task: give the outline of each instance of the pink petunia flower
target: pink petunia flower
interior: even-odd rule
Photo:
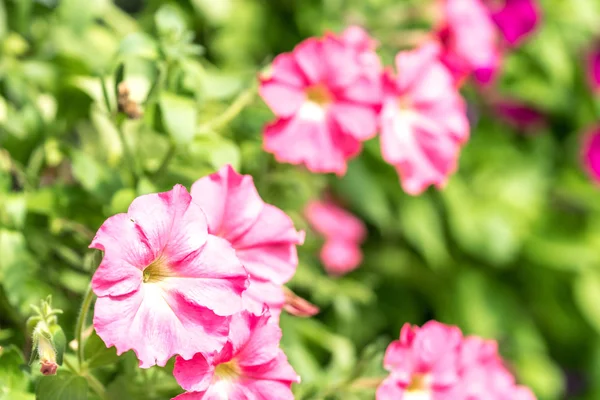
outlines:
[[[584,137],[582,149],[582,161],[587,172],[591,179],[600,184],[600,127],[595,127],[588,132]]]
[[[587,66],[587,72],[589,84],[593,92],[600,93],[600,46],[596,45],[588,55]]]
[[[265,127],[264,140],[264,150],[274,154],[278,161],[305,165],[311,172],[345,174],[347,166],[346,161],[360,153],[361,142],[375,136],[377,128],[377,111],[381,96],[380,82],[377,71],[377,56],[374,52],[366,34],[353,29],[344,33],[343,39],[331,34],[319,39],[310,38],[297,45],[292,52],[278,55],[273,62],[270,75],[261,78],[259,93],[278,119]]]
[[[250,276],[250,285],[243,295],[245,308],[260,315],[265,304],[269,305],[272,314],[278,314],[284,304],[284,295],[282,285],[290,280],[295,273],[298,263],[296,246],[304,242],[304,232],[296,231],[292,220],[280,209],[263,201],[257,191],[251,176],[238,174],[231,166],[227,165],[217,172],[198,180],[192,185],[191,192],[193,200],[206,213],[209,232],[228,241],[231,245]]]
[[[419,194],[432,184],[440,188],[445,185],[449,177],[456,169],[461,145],[469,138],[469,125],[466,113],[466,106],[455,86],[451,75],[438,59],[439,47],[433,43],[429,43],[414,51],[400,52],[396,57],[397,78],[389,72],[384,76],[384,98],[381,116],[381,147],[384,160],[395,166],[400,176],[404,191],[413,195]]]
[[[94,315],[94,328],[108,347],[115,345],[118,355],[132,348],[144,369],[155,364],[162,366],[176,353],[188,359],[198,352],[212,352],[222,348],[227,339],[229,316],[242,310],[242,294],[247,283],[247,274],[232,248],[225,240],[209,234],[205,215],[183,186],[177,184],[170,192],[140,196],[134,200],[126,213],[118,214],[107,219],[99,229],[90,247],[104,251],[104,257],[92,280],[92,288],[97,297]]]
[[[206,357],[199,353],[189,361],[177,356],[173,373],[178,383],[188,392],[176,397],[176,400],[264,399],[293,400],[291,386],[293,382],[299,382],[300,378],[289,364],[285,355],[279,347],[281,331],[278,325],[269,319],[268,313],[260,316],[244,312],[232,317],[229,339],[222,351]]]
[[[458,328],[442,324],[431,320],[420,328],[409,324],[404,325],[400,334],[400,339],[391,343],[385,352],[384,366],[390,373],[377,390],[376,400],[386,400],[401,399],[408,395],[413,395],[408,398],[424,399],[436,399],[451,389],[459,380],[457,363],[458,355],[457,351],[462,339],[462,334]]]
[[[316,232],[320,234],[325,238],[325,242],[321,251],[320,256],[322,263],[329,274],[334,275],[343,275],[357,268],[360,264],[362,260],[362,252],[359,245],[365,240],[366,234],[366,229],[362,221],[330,201],[313,201],[307,205],[305,212],[306,218]]]
[[[458,328],[442,324],[432,320],[419,328],[405,324],[400,333],[400,339],[391,343],[386,351],[383,365],[390,373],[377,390],[377,400],[413,399],[426,400],[535,400],[533,393],[527,388],[517,385],[514,377],[506,367],[498,352],[498,347],[495,341],[483,339],[475,336],[464,337]]]
[[[489,9],[493,19],[508,45],[513,46],[517,46],[529,35],[534,31],[538,24],[541,17],[540,7],[537,0],[484,0]]]
[[[479,83],[488,84],[493,81],[499,66],[501,57],[498,45],[498,34],[496,27],[487,10],[480,0],[443,0],[443,21],[438,31],[437,35],[442,45],[442,51],[440,58],[452,73],[457,84],[472,74]]]

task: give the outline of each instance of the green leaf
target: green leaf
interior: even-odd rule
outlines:
[[[153,38],[141,32],[136,32],[128,35],[122,40],[119,46],[118,55],[123,58],[131,58],[136,57],[154,60],[158,59],[158,47]]]
[[[94,330],[85,343],[85,348],[84,350],[86,363],[89,368],[96,368],[116,363],[119,358],[116,353],[116,349],[114,347],[108,348],[96,333]]]
[[[597,332],[600,332],[600,273],[590,269],[577,277],[573,283],[573,288],[576,302],[578,303],[579,308],[590,324],[595,328]]]
[[[16,391],[22,391],[26,390],[29,382],[29,380],[25,372],[19,368],[26,363],[20,350],[16,346],[12,345],[8,347],[0,350],[0,399],[2,399],[2,393]]]
[[[155,15],[155,21],[157,28],[161,35],[168,36],[168,35],[179,36],[186,30],[186,25],[182,15],[179,9],[173,5],[167,4],[160,8]]]
[[[192,140],[195,134],[197,122],[197,114],[195,102],[191,99],[168,92],[163,92],[160,96],[159,103],[162,116],[162,122],[168,134],[179,144],[187,144]]]
[[[37,400],[86,400],[87,398],[88,387],[85,378],[66,371],[59,371],[57,375],[53,376],[44,376],[40,378],[36,392],[36,396]]]

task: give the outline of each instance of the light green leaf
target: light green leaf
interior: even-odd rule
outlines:
[[[96,333],[94,330],[92,334],[85,343],[85,357],[86,363],[89,368],[96,368],[116,363],[119,358],[116,353],[116,349],[114,347],[108,348]]]
[[[36,392],[37,400],[86,400],[87,398],[88,387],[85,378],[66,371],[60,370],[56,376],[44,376],[40,378]]]
[[[172,137],[174,141],[180,144],[188,144],[193,138],[196,130],[197,120],[196,103],[191,99],[168,92],[163,92],[160,96],[159,103],[162,116],[162,122],[168,134]]]
[[[589,269],[578,276],[573,283],[573,288],[576,302],[577,302],[580,310],[587,319],[590,324],[600,333],[600,272]]]
[[[10,346],[0,350],[0,399],[2,399],[2,393],[22,391],[26,390],[29,382],[27,375],[19,368],[26,363],[20,350],[15,346]]]
[[[153,38],[141,32],[136,32],[128,35],[122,40],[119,46],[118,55],[123,58],[139,57],[152,60],[156,60],[159,54],[157,44]]]

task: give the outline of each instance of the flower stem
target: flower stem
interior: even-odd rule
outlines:
[[[77,352],[78,362],[80,370],[82,369],[85,357],[84,349],[85,351],[83,336],[85,323],[87,318],[88,312],[92,302],[94,295],[90,284],[85,294],[79,314],[77,320],[75,333],[77,341]]]
[[[199,128],[200,131],[207,132],[214,131],[227,125],[247,106],[253,101],[257,90],[256,85],[252,85],[251,87],[241,92],[229,107],[220,115],[205,124],[201,125]]]
[[[175,143],[171,142],[170,141],[169,147],[164,158],[163,159],[161,163],[154,173],[152,174],[152,178],[154,179],[158,177],[164,173],[176,152],[176,147]]]
[[[93,391],[103,400],[107,400],[108,398],[106,392],[106,390],[104,386],[97,378],[90,374],[85,374],[84,376],[87,381],[88,384]]]

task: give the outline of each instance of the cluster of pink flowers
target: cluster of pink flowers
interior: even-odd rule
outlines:
[[[357,268],[362,260],[362,253],[360,245],[366,237],[366,229],[362,221],[331,201],[312,201],[305,207],[305,215],[313,230],[325,238],[325,242],[320,253],[320,258],[328,273],[335,276],[343,275]]]
[[[384,358],[384,366],[390,373],[377,390],[377,400],[412,399],[427,400],[535,400],[534,394],[527,388],[516,384],[513,376],[506,367],[499,354],[496,342],[473,336],[463,337],[459,328],[431,321],[420,327],[405,324],[400,333],[400,338],[389,345]]]
[[[539,16],[534,0],[506,0],[504,7],[488,7],[480,0],[445,0],[440,3],[443,17],[432,38],[415,50],[400,52],[396,57],[396,74],[389,68],[384,68],[375,51],[376,43],[363,29],[355,26],[347,28],[340,36],[330,33],[321,38],[310,38],[297,45],[292,52],[277,55],[268,73],[261,77],[260,94],[277,118],[264,129],[264,149],[274,155],[278,161],[304,165],[312,172],[345,174],[348,161],[360,153],[364,141],[373,138],[379,131],[383,159],[397,169],[404,190],[410,194],[419,194],[432,184],[441,188],[456,169],[459,151],[470,135],[465,103],[458,91],[459,84],[465,76],[473,75],[483,82],[491,82],[502,57],[498,35],[501,31],[509,45],[515,45],[535,27]]]
[[[296,231],[291,220],[283,211],[262,201],[255,188],[251,177],[240,175],[228,165],[216,173],[201,179],[194,184],[190,193],[180,184],[168,192],[141,196],[133,201],[127,212],[109,217],[99,229],[90,247],[104,251],[104,257],[92,280],[92,288],[97,297],[94,315],[94,328],[107,346],[115,346],[119,354],[132,349],[137,356],[141,367],[164,366],[171,357],[178,355],[176,376],[184,388],[194,391],[192,398],[217,398],[210,393],[248,392],[258,395],[272,390],[279,394],[278,398],[293,398],[290,387],[298,378],[279,349],[278,315],[285,301],[283,286],[294,274],[298,263],[296,245],[303,243],[304,233]],[[211,389],[207,386],[214,381],[224,382]]]

